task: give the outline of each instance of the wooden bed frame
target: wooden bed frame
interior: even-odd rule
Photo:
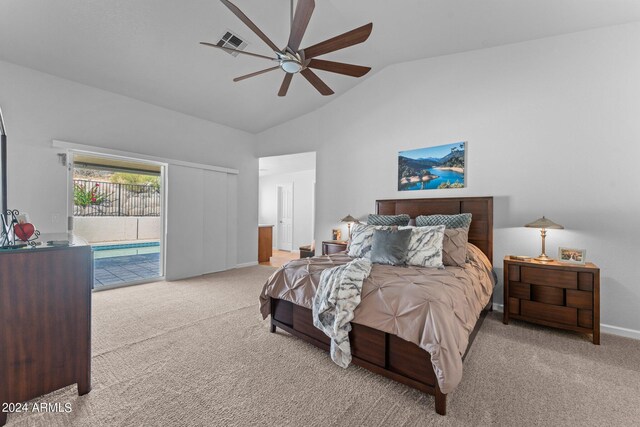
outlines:
[[[429,353],[419,347],[392,334],[387,333],[352,322],[352,330],[349,335],[352,353],[352,363],[434,396],[436,413],[446,415],[446,395],[440,391],[430,359]],[[493,197],[469,197],[464,198],[402,199],[376,201],[376,213],[385,215],[408,214],[413,222],[418,215],[471,213],[473,217],[469,233],[469,241],[481,249],[492,263],[493,253]],[[283,300],[271,298],[271,333],[275,332],[277,327],[318,347],[328,351],[330,347],[330,340],[324,333],[313,325],[311,310]],[[469,343],[463,359],[464,360],[487,313],[492,308],[492,298],[483,311],[469,338]]]

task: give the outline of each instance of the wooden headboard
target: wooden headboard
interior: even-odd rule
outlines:
[[[376,200],[376,214],[385,215],[408,214],[412,220],[421,215],[472,213],[472,221],[469,232],[469,242],[481,249],[493,265],[493,197],[466,197],[464,198],[433,198],[380,200]]]

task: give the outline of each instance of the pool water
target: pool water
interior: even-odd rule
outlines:
[[[97,245],[92,247],[94,259],[99,259],[150,254],[155,254],[160,252],[160,242],[146,242],[142,243],[120,244]]]

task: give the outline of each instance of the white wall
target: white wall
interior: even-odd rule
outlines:
[[[495,263],[501,277],[504,254],[539,254],[540,247],[539,231],[521,227],[544,214],[568,229],[548,231],[547,252],[555,255],[558,245],[587,249],[587,256],[602,268],[602,323],[640,331],[640,283],[636,266],[640,255],[640,178],[635,163],[640,156],[640,26],[636,23],[396,65],[387,68],[319,110],[259,134],[256,148],[260,156],[315,150],[317,154],[317,191],[316,228],[318,238],[328,236],[345,212],[361,217],[373,211],[376,198],[494,196]],[[468,140],[467,174],[468,188],[457,190],[397,192],[397,151]],[[501,284],[495,295],[496,302],[502,302]]]
[[[315,169],[291,173],[260,176],[259,181],[259,223],[277,225],[277,185],[285,183],[293,183],[293,210],[294,214],[293,233],[293,250],[297,251],[300,246],[311,244],[314,237],[313,210],[314,203],[313,199],[315,178]],[[274,228],[274,247],[277,247],[277,228]]]
[[[0,61],[0,100],[6,123],[8,136],[9,182],[9,203],[11,207],[28,212],[32,220],[42,232],[64,232],[66,228],[66,170],[57,163],[57,149],[50,148],[53,139],[238,169],[238,189],[242,206],[238,210],[238,264],[257,261],[257,238],[258,162],[253,153],[253,135],[115,94],[79,84],[5,62]]]

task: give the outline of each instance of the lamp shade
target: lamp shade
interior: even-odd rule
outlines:
[[[533,228],[546,229],[564,229],[564,227],[548,219],[544,216],[540,218],[539,218],[532,222],[525,225],[525,227]]]
[[[347,215],[347,216],[341,219],[340,221],[343,222],[360,222],[357,219],[350,215]]]

